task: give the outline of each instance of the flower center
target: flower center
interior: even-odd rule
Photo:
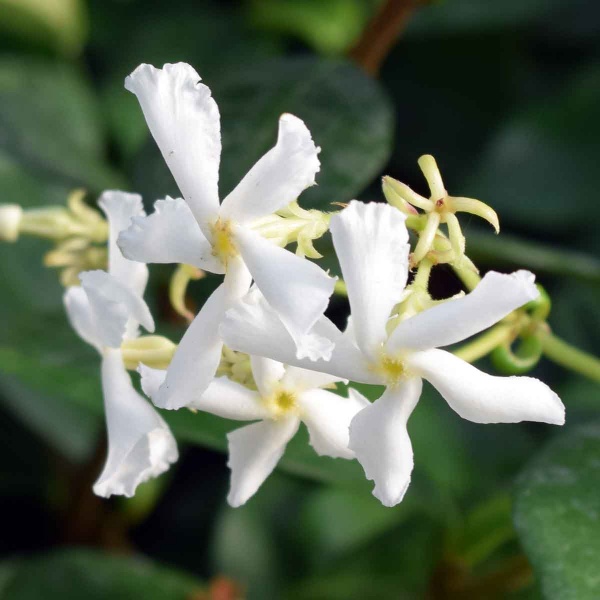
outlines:
[[[297,412],[298,408],[296,394],[289,390],[283,389],[279,389],[272,394],[266,401],[275,419],[291,413]]]
[[[387,385],[392,386],[397,386],[406,375],[406,368],[404,363],[401,358],[396,357],[383,354],[378,364],[375,365],[374,370],[383,377]]]
[[[212,227],[212,254],[220,259],[226,267],[229,259],[236,257],[239,252],[233,240],[231,221],[222,221],[219,218]]]

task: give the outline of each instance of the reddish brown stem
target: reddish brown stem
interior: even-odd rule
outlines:
[[[420,4],[420,0],[387,0],[382,6],[365,30],[358,42],[348,54],[365,72],[372,76],[377,75],[386,57],[405,28],[415,8]]]

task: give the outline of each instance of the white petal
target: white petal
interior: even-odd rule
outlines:
[[[235,229],[235,239],[244,260],[256,284],[270,305],[277,313],[298,347],[298,357],[312,356],[316,359],[331,352],[332,346],[325,341],[317,340],[309,333],[318,319],[323,315],[335,286],[335,279],[330,277],[317,265],[286,250],[279,247],[247,228],[239,227]]]
[[[226,275],[224,280],[226,301],[228,307],[230,307],[244,296],[249,291],[252,280],[252,277],[241,256],[238,256],[229,261],[228,260]]]
[[[158,394],[159,389],[166,377],[167,369],[156,369],[148,366],[140,362],[136,370],[140,375],[140,381],[142,390],[146,396],[154,401]]]
[[[219,333],[219,326],[226,308],[225,287],[223,283],[211,295],[186,331],[177,348],[170,364],[164,381],[153,399],[157,407],[168,409],[178,409],[189,405],[199,399],[213,379],[220,362],[223,343]]]
[[[299,118],[289,114],[285,114],[280,117],[277,145],[261,158],[223,202],[221,210],[221,217],[243,223],[247,223],[264,216],[269,215],[295,201],[304,189],[315,184],[315,176],[320,168],[318,156],[320,149],[316,147],[306,126]]]
[[[272,394],[274,389],[284,375],[285,369],[283,364],[274,360],[260,356],[250,356],[251,367],[254,380],[259,391],[262,397],[267,397]]]
[[[458,342],[488,328],[517,308],[538,297],[539,293],[534,283],[534,275],[526,271],[518,271],[512,274],[503,274],[495,272],[488,272],[473,291],[464,296],[444,302],[422,312],[400,323],[390,336],[387,347],[391,353],[404,348],[422,350],[444,346]]]
[[[288,388],[293,388],[302,391],[329,386],[338,382],[348,383],[347,379],[334,375],[317,371],[291,366],[286,366],[285,373],[281,381],[282,386]]]
[[[224,273],[221,261],[212,255],[212,247],[197,224],[189,207],[182,198],[173,199],[167,196],[165,200],[158,200],[154,206],[154,213],[148,216],[134,217],[132,224],[119,235],[118,244],[124,256],[132,260],[148,263],[176,263],[189,264],[214,273]]]
[[[348,448],[349,440],[349,426],[355,415],[370,404],[368,400],[354,390],[347,398],[322,389],[314,389],[305,392],[299,397],[298,401],[302,411],[302,419],[308,428],[311,445],[319,455],[350,459],[354,458],[354,452]]]
[[[410,366],[415,369],[435,387],[448,403],[461,417],[477,423],[514,423],[524,421],[536,421],[560,425],[564,424],[565,410],[560,398],[546,385],[537,379],[528,377],[501,377],[488,375],[462,360],[443,350],[430,350],[416,353],[409,358]]]
[[[63,300],[69,321],[72,327],[81,338],[89,344],[95,347],[100,351],[102,347],[102,340],[98,339],[97,332],[93,319],[91,307],[85,290],[79,286],[74,286],[68,288],[64,294]]]
[[[347,288],[357,343],[364,353],[374,358],[386,337],[386,324],[394,305],[400,301],[408,275],[408,236],[403,213],[389,205],[352,201],[346,209],[331,218],[330,228],[334,244]]]
[[[285,364],[322,372],[341,378],[368,383],[380,383],[379,377],[370,370],[362,354],[326,317],[322,317],[314,326],[314,335],[330,340],[336,345],[330,361],[323,360],[297,359],[296,344],[277,315],[257,289],[253,288],[247,296],[227,312],[221,328],[221,335],[230,348],[253,355],[264,356]]]
[[[393,506],[401,502],[409,486],[413,467],[413,454],[412,447],[406,427],[408,419],[419,399],[423,385],[419,378],[412,378],[405,381],[402,386],[395,388],[388,388],[379,399],[356,415],[350,426],[350,447],[363,467],[367,479],[375,481],[373,493],[385,506]]]
[[[129,260],[123,256],[117,244],[119,233],[130,226],[132,218],[144,215],[142,200],[141,196],[118,191],[104,191],[97,202],[108,219],[109,227],[109,238],[108,242],[109,262],[108,272],[124,285],[129,286],[138,296],[143,296],[148,277],[148,268],[143,264]]]
[[[94,491],[98,496],[108,497],[114,494],[132,497],[139,484],[164,472],[178,457],[176,442],[165,422],[146,400],[135,391],[123,364],[120,350],[108,350],[104,356],[102,366],[102,379],[108,435],[108,455],[104,469],[94,486]]]
[[[104,271],[85,271],[79,275],[84,290],[87,295],[91,312],[91,321],[96,332],[95,338],[100,342],[102,346],[119,347],[124,337],[137,331],[137,323],[142,324],[150,332],[154,331],[154,324],[152,316],[144,300],[125,285]]]
[[[230,489],[227,500],[231,506],[236,507],[243,505],[249,498],[253,496],[273,470],[283,454],[288,442],[298,430],[300,420],[293,418],[278,420],[268,420],[246,426],[236,430],[228,434],[229,448],[229,460],[228,465],[231,470],[231,478]]]
[[[220,377],[214,379],[199,399],[191,403],[188,407],[210,413],[224,418],[236,420],[257,420],[267,418],[270,414],[263,404],[259,393],[249,389],[244,386],[225,377]]]
[[[218,196],[218,173],[221,150],[220,125],[219,111],[208,87],[200,83],[200,77],[190,65],[184,63],[166,64],[161,70],[146,64],[140,65],[125,81],[125,88],[137,96],[149,128],[184,197],[201,227],[208,234],[208,223],[215,219],[219,209]]]

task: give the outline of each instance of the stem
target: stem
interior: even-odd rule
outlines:
[[[556,336],[548,330],[545,332],[541,332],[541,340],[544,355],[556,363],[567,369],[569,369],[583,375],[595,381],[600,382],[600,359],[577,348]]]
[[[478,285],[481,280],[480,275],[464,264],[470,264],[464,259],[458,264],[453,264],[452,267],[456,274],[460,279],[466,288],[471,291]]]
[[[508,339],[512,332],[513,327],[504,323],[500,323],[487,331],[472,341],[462,346],[452,353],[456,356],[467,362],[471,363],[485,356]]]
[[[428,287],[428,284],[433,264],[430,260],[424,258],[419,265],[417,272],[413,281],[413,285],[416,287],[420,287],[427,291]]]
[[[387,0],[364,31],[361,37],[350,53],[350,57],[367,73],[372,76],[377,75],[386,57],[407,25],[408,21],[418,4],[418,0]]]

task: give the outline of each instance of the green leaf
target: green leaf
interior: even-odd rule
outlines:
[[[598,565],[600,561],[600,474],[600,423],[596,421],[575,428],[557,437],[534,459],[520,475],[516,484],[514,513],[515,523],[523,545],[540,579],[545,598],[552,600],[590,600],[598,598]]]
[[[0,22],[0,28],[14,38],[23,39],[36,46],[40,46],[67,56],[76,56],[82,51],[87,31],[87,24],[83,0],[0,0],[0,11],[2,15]]]
[[[92,550],[78,548],[58,551],[26,560],[12,561],[0,570],[0,588],[3,600],[29,600],[35,598],[70,600],[104,600],[108,598],[144,598],[148,600],[184,600],[200,593],[204,588],[200,581],[185,573],[157,565],[144,558],[131,556],[115,556]]]
[[[220,75],[204,81],[211,87],[221,113],[223,148],[220,175],[222,198],[232,189],[260,157],[276,143],[278,117],[285,112],[295,114],[306,122],[317,145],[321,146],[321,170],[317,177],[317,185],[304,192],[300,199],[302,207],[328,208],[331,202],[347,202],[362,191],[381,171],[389,156],[393,132],[393,120],[391,108],[385,94],[378,84],[349,63],[308,57],[273,60],[247,65],[242,69],[227,69]],[[149,140],[136,165],[134,173],[135,186],[150,198],[157,198],[178,193],[173,180],[153,141]]]
[[[292,35],[299,38],[319,52],[332,55],[344,53],[358,39],[370,16],[369,8],[364,0],[250,0],[249,5],[250,20],[253,25],[267,31]]]
[[[88,186],[97,191],[119,185],[123,182],[104,162],[105,145],[100,117],[95,99],[85,80],[75,68],[54,62],[15,58],[0,59],[0,155],[4,164],[8,164],[8,175],[3,174],[7,167],[0,171],[0,195],[4,202],[14,202],[29,206],[35,201],[13,187],[15,177],[29,178],[54,188],[59,187],[65,190],[78,186]],[[41,203],[49,203],[40,189]],[[22,174],[14,174],[16,164],[22,169]],[[7,190],[14,195],[6,195]]]
[[[424,6],[417,12],[408,29],[410,37],[445,34],[452,33],[456,34],[460,33],[477,32],[526,26],[536,21],[541,21],[550,12],[559,8],[562,0],[506,0],[492,3],[479,0],[443,0],[430,3]]]
[[[579,232],[594,227],[595,221],[584,216],[596,208],[597,168],[596,158],[600,150],[600,106],[597,101],[600,90],[600,69],[592,69],[576,77],[566,92],[526,109],[505,124],[491,141],[472,174],[470,183],[465,188],[471,196],[479,198],[492,206],[499,213],[501,221],[553,232],[566,230],[575,226]]]

